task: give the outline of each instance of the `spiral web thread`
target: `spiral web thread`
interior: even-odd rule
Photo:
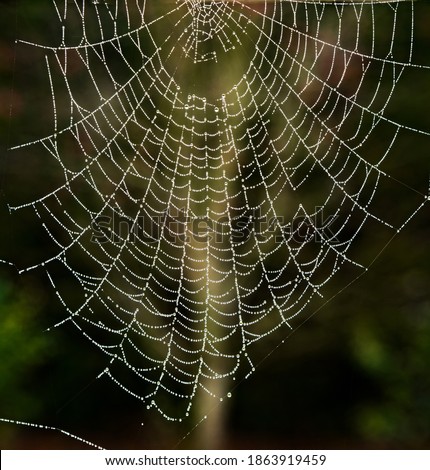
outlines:
[[[52,1],[61,36],[57,45],[27,44],[44,51],[52,99],[54,128],[49,136],[16,147],[42,147],[56,163],[61,181],[57,188],[32,201],[10,208],[14,211],[34,211],[57,249],[54,255],[22,271],[45,268],[67,315],[56,326],[71,322],[110,359],[104,373],[125,390],[171,420],[188,416],[195,396],[200,390],[216,396],[218,381],[231,387],[231,381],[254,371],[251,346],[284,325],[292,329],[296,318],[345,264],[366,269],[349,255],[350,247],[367,224],[381,224],[396,233],[406,222],[395,225],[373,210],[374,200],[383,182],[391,179],[382,167],[401,131],[426,133],[397,123],[384,114],[405,69],[429,67],[413,63],[414,2],[338,2],[153,0]],[[56,285],[60,270],[68,271],[74,281],[73,296]]]

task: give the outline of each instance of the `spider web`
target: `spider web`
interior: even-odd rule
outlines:
[[[202,391],[222,400],[233,380],[255,370],[251,346],[282,327],[295,328],[298,316],[341,268],[366,269],[351,249],[363,230],[379,225],[396,234],[428,198],[422,193],[418,205],[393,216],[378,211],[378,196],[387,184],[397,184],[383,167],[401,132],[426,133],[390,119],[387,109],[405,70],[429,68],[413,63],[414,2],[312,2],[237,0],[156,0],[68,1],[52,0],[59,36],[56,45],[20,41],[43,52],[52,102],[53,128],[47,136],[14,147],[43,149],[57,168],[57,181],[41,196],[9,208],[13,212],[33,212],[56,249],[21,272],[44,268],[67,314],[55,327],[70,321],[110,359],[103,374],[170,420],[188,417],[196,394]],[[73,289],[60,281],[67,271]]]

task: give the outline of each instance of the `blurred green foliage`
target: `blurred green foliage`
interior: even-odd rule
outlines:
[[[2,379],[0,386],[0,395],[7,398],[7,406],[11,416],[23,413],[23,415],[34,414],[33,405],[28,401],[32,399],[31,390],[20,390],[27,377],[32,374],[34,368],[41,365],[46,359],[51,345],[40,337],[37,327],[37,317],[40,313],[36,304],[31,301],[31,296],[26,292],[13,290],[11,285],[3,279],[0,285],[0,328],[2,333],[0,339],[0,356],[4,358],[0,365],[0,375]],[[11,394],[11,389],[16,392]]]
[[[3,418],[14,419],[24,418],[29,420],[39,417],[43,407],[43,403],[35,394],[35,383],[37,383],[40,370],[55,353],[56,345],[53,339],[42,333],[39,319],[41,315],[40,290],[34,289],[17,280],[13,285],[9,277],[4,276],[0,278],[0,358],[0,379],[1,413]],[[18,430],[11,428],[12,433]]]

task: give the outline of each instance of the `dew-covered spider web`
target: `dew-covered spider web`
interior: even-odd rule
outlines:
[[[221,401],[236,379],[245,377],[255,369],[252,346],[282,328],[295,329],[313,298],[322,298],[326,285],[340,271],[359,273],[369,264],[353,247],[360,234],[379,225],[391,235],[397,233],[426,201],[427,174],[419,191],[410,189],[390,173],[390,156],[402,135],[425,136],[427,131],[394,118],[389,106],[406,74],[429,70],[429,66],[414,59],[415,2],[343,1],[299,2],[288,0],[53,0],[50,26],[55,43],[20,42],[20,47],[30,47],[42,57],[51,99],[50,129],[33,141],[19,141],[14,150],[40,154],[51,172],[42,193],[9,207],[14,216],[35,216],[53,248],[38,253],[39,259],[20,268],[22,272],[45,270],[64,309],[55,326],[71,323],[109,358],[102,374],[170,420],[181,420],[190,413],[197,394],[206,393]],[[384,212],[377,200],[387,187],[395,187],[400,201],[404,191],[417,195],[414,203],[406,206],[396,202],[397,210]]]

